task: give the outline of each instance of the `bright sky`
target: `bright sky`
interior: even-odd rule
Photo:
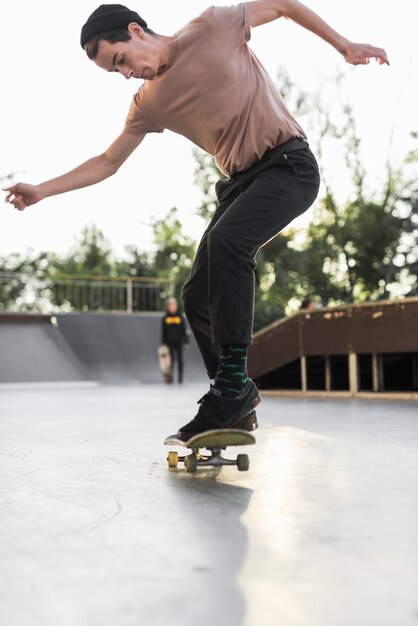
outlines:
[[[100,70],[86,57],[79,44],[79,29],[98,4],[97,0],[75,0],[65,4],[50,0],[21,0],[0,5],[2,77],[2,96],[0,172],[20,172],[15,180],[37,183],[63,173],[105,149],[120,133],[133,95],[140,83]],[[334,49],[307,31],[288,21],[280,20],[253,30],[250,44],[274,79],[281,64],[285,66],[294,82],[308,90],[320,89],[324,78],[342,70],[347,76],[347,83],[362,135],[365,160],[372,177],[381,178],[388,153],[389,137],[394,127],[391,157],[398,161],[411,146],[407,133],[418,128],[418,65],[415,48],[418,7],[416,0],[397,0],[396,5],[378,0],[307,0],[307,4],[347,38],[386,48],[391,62],[391,67],[374,64],[355,68],[348,66]],[[48,199],[20,213],[4,204],[0,205],[0,255],[31,249],[64,252],[69,249],[85,224],[96,224],[111,242],[117,254],[121,255],[126,244],[134,244],[143,249],[151,247],[150,217],[163,217],[172,206],[178,206],[186,232],[198,239],[204,227],[193,214],[201,195],[193,183],[194,162],[191,143],[167,131],[161,135],[149,135],[115,176],[96,186]],[[152,29],[161,34],[171,35],[210,4],[207,0],[184,0],[175,3],[170,0],[132,0],[128,6],[141,14]]]

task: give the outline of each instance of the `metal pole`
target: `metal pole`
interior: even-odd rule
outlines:
[[[384,376],[382,355],[377,353],[372,353],[372,366],[373,388],[373,392],[379,392],[383,391],[384,387]]]
[[[127,313],[131,314],[133,311],[133,283],[132,279],[128,279],[127,282]]]
[[[349,353],[349,386],[351,395],[356,395],[358,392],[358,366],[357,357],[356,353]]]
[[[326,354],[325,359],[325,387],[326,391],[331,391],[332,382],[331,381],[331,367],[330,356]]]
[[[300,359],[301,374],[302,390],[303,393],[306,393],[307,389],[307,369],[306,356],[302,355]]]

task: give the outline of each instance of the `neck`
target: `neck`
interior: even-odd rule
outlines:
[[[176,53],[177,47],[177,40],[175,36],[168,37],[166,36],[158,35],[158,41],[161,46],[161,51],[159,68],[158,75],[162,74],[171,66],[174,61]]]

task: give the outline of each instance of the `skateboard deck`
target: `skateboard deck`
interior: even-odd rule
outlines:
[[[158,352],[159,362],[160,369],[163,375],[164,382],[168,383],[172,383],[172,368],[170,351],[168,347],[164,344],[158,348]]]
[[[164,443],[169,446],[177,446],[184,447],[192,451],[188,454],[180,456],[174,451],[169,451],[167,459],[170,468],[177,468],[179,462],[184,463],[187,472],[195,473],[199,466],[207,466],[220,467],[224,465],[236,465],[239,471],[247,471],[249,468],[249,458],[247,454],[239,454],[236,459],[227,459],[223,457],[222,452],[229,446],[233,446],[250,445],[255,444],[256,440],[253,434],[247,431],[238,429],[214,429],[194,436],[185,442],[180,439],[175,435],[167,437]],[[207,450],[209,454],[203,452]]]

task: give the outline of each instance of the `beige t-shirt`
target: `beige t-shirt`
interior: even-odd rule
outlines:
[[[173,63],[162,75],[151,81],[145,81],[135,96],[126,119],[125,132],[135,134],[158,132],[168,129],[184,136],[213,156],[219,169],[227,175],[247,169],[267,151],[295,136],[305,137],[304,132],[289,112],[268,74],[247,44],[250,39],[250,8],[247,2],[233,6],[211,7],[198,17],[190,22],[176,34],[176,51]]]

